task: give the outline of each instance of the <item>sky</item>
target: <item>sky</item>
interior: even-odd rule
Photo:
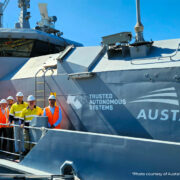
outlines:
[[[136,5],[135,0],[31,0],[31,8],[28,10],[31,12],[31,16],[30,23],[32,28],[36,27],[36,22],[41,19],[38,7],[38,3],[48,3],[48,8],[49,16],[57,16],[58,20],[56,24],[56,29],[58,29],[64,33],[63,37],[72,40],[82,43],[86,46],[95,46],[101,44],[101,37],[121,32],[132,32],[134,37],[135,37],[134,27],[136,23]],[[141,19],[144,26],[144,38],[148,41],[152,39],[154,41],[158,40],[171,39],[175,39],[180,37],[180,0],[141,0]],[[17,0],[11,0],[7,7],[4,13],[3,23],[5,28],[14,28],[14,25],[18,20],[20,10],[17,6]],[[5,0],[0,0],[1,3]]]

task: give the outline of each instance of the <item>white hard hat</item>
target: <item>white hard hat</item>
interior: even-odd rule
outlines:
[[[16,95],[16,97],[23,97],[24,96],[22,92],[18,92]]]
[[[51,100],[56,100],[56,97],[54,95],[50,95],[48,99]]]
[[[28,103],[30,101],[35,101],[35,97],[33,95],[29,95],[27,99]]]
[[[7,100],[13,100],[15,99],[11,96],[7,97]]]
[[[3,98],[0,102],[0,104],[4,104],[3,103],[7,104],[7,101],[4,99]]]

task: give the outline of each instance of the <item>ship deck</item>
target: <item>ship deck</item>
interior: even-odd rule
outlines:
[[[67,175],[65,176],[59,175],[55,175],[42,171],[27,167],[27,166],[22,165],[18,162],[21,162],[13,155],[8,155],[4,153],[1,152],[0,155],[0,180],[7,180],[16,179],[41,180],[65,180],[65,179],[69,180],[73,180],[75,178],[71,175]]]
[[[16,178],[19,179],[42,179],[46,180],[53,179],[52,174],[50,174],[46,172],[44,172],[27,167],[20,165],[19,162],[16,157],[12,155],[8,155],[4,153],[0,153],[0,180],[7,180]],[[60,180],[63,178],[57,178]]]

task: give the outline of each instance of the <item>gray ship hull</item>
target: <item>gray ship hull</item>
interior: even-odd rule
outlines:
[[[180,152],[180,143],[144,139],[100,134],[60,130],[54,131],[49,130],[47,133],[32,150],[19,165],[23,167],[24,172],[29,173],[28,169],[34,169],[38,170],[43,174],[60,174],[60,166],[66,161],[73,161],[73,167],[80,179],[91,180],[101,180],[108,179],[117,180],[121,179],[132,180],[141,178],[144,179],[179,179],[179,167],[180,159],[177,157]],[[18,169],[19,167],[13,166]]]
[[[167,68],[143,70],[137,70],[106,72],[102,72],[96,73],[96,76],[90,79],[80,80],[72,80],[68,78],[68,75],[55,75],[46,77],[46,100],[51,92],[57,92],[57,102],[61,107],[63,111],[63,117],[62,128],[67,129],[117,135],[128,136],[179,142],[179,130],[178,126],[180,122],[179,105],[179,81],[174,77],[178,76],[179,67]],[[29,78],[25,79],[21,79],[5,81],[0,81],[1,91],[1,98],[6,97],[10,94],[15,95],[17,91],[23,91],[25,95],[25,99],[30,94],[34,94],[34,78]],[[145,76],[149,73],[149,77]]]
[[[52,62],[56,62],[55,74],[45,76],[45,98],[43,94],[37,94],[37,104],[43,107],[44,103],[48,105],[47,99],[50,93],[56,93],[57,99],[57,104],[61,106],[63,118],[61,128],[74,131],[49,131],[25,158],[21,163],[25,167],[29,167],[46,172],[60,174],[60,166],[66,161],[73,161],[77,169],[79,177],[83,179],[139,179],[139,176],[158,179],[164,173],[163,179],[178,179],[178,176],[172,174],[178,172],[178,166],[180,159],[178,158],[179,150],[179,125],[180,121],[179,106],[180,102],[179,85],[180,80],[178,55],[174,61],[167,59],[157,62],[157,58],[151,59],[152,66],[146,67],[150,60],[145,60],[141,59],[136,61],[128,60],[107,60],[103,47],[76,48],[61,61],[57,60],[60,55],[58,54],[47,56],[32,58],[17,71],[0,81],[1,92],[0,99],[11,95],[15,96],[17,91],[23,91],[25,100],[29,95],[42,90],[40,87],[35,90],[35,73],[48,59]],[[43,77],[39,76],[36,80],[43,83]],[[89,52],[89,58],[85,58]],[[123,64],[127,65],[126,70]]]
[[[62,107],[62,115],[61,130],[41,128],[42,136],[38,142],[19,164],[1,159],[0,164],[0,172],[29,174],[50,176],[54,174],[66,175],[75,173],[81,180],[106,180],[167,179],[179,179],[180,149],[180,132],[179,128],[180,118],[180,57],[179,50],[180,46],[179,39],[150,42],[145,41],[143,35],[143,27],[140,16],[140,1],[137,0],[137,23],[135,27],[136,35],[135,40],[132,44],[132,32],[125,32],[102,37],[102,46],[84,47],[79,43],[65,39],[62,37],[62,32],[53,28],[57,18],[48,16],[46,4],[39,4],[42,19],[33,31],[30,27],[29,22],[30,14],[26,10],[30,7],[29,0],[18,1],[21,9],[20,22],[15,24],[16,29],[0,29],[0,40],[0,70],[0,98],[5,98],[9,96],[15,96],[18,91],[23,92],[25,101],[30,94],[35,95],[37,103],[42,108],[48,106],[48,96],[53,93],[57,99],[56,104]],[[75,171],[63,173],[61,166],[67,161],[72,165]]]

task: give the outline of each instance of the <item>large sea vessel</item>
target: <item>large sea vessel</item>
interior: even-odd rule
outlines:
[[[20,20],[15,29],[0,29],[0,75],[1,99],[10,95],[15,96],[16,92],[23,90],[26,99],[29,94],[35,94],[39,106],[44,107],[48,105],[47,101],[49,94],[54,93],[57,98],[57,104],[62,107],[63,114],[62,129],[58,130],[39,128],[43,133],[42,137],[24,159],[19,164],[6,159],[0,158],[0,172],[20,173],[19,178],[35,175],[42,175],[54,179],[53,175],[62,175],[57,178],[78,178],[84,180],[117,180],[121,179],[132,180],[141,178],[156,179],[179,179],[180,149],[180,132],[179,128],[180,118],[180,55],[179,51],[180,39],[153,41],[145,41],[143,34],[144,27],[141,22],[140,13],[140,1],[136,0],[137,6],[137,23],[135,27],[136,37],[134,42],[132,32],[125,32],[103,37],[101,46],[85,47],[80,43],[62,38],[61,32],[55,29],[54,24],[56,17],[49,17],[45,4],[39,4],[42,18],[35,29],[30,29],[28,8],[30,1],[26,0],[19,0],[19,6],[21,10]]]

